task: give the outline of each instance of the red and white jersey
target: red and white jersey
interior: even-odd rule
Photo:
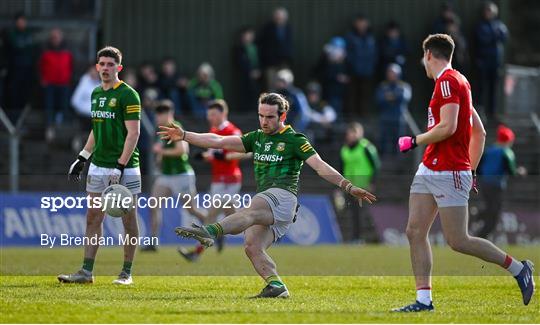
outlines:
[[[472,112],[473,108],[472,103],[471,88],[467,79],[460,73],[456,70],[449,68],[445,68],[439,75],[435,82],[435,88],[428,109],[428,131],[440,123],[441,109],[444,105],[454,103],[459,105],[457,128],[454,134],[448,138],[442,141],[428,145],[423,156],[423,163],[427,168],[437,171],[456,171],[471,170],[469,151],[469,145],[471,137],[472,125]]]
[[[240,169],[238,160],[221,160],[213,159],[211,161],[212,169],[212,182],[219,183],[240,183],[242,180],[242,174]],[[225,121],[218,127],[212,127],[208,132],[224,136],[228,136],[233,135],[242,136],[242,131],[229,121]],[[223,153],[226,155],[228,151],[223,149]]]

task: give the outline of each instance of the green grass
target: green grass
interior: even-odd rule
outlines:
[[[538,297],[534,297],[529,306],[522,306],[520,294],[514,280],[498,268],[455,253],[446,248],[437,248],[434,252],[436,276],[433,281],[436,312],[410,315],[390,313],[389,309],[411,302],[414,298],[414,283],[410,273],[407,248],[398,247],[330,246],[305,247],[282,246],[270,250],[293,297],[286,300],[251,300],[246,298],[257,293],[263,286],[262,280],[255,276],[240,247],[230,247],[220,256],[211,250],[198,264],[188,264],[179,258],[173,248],[163,248],[156,254],[138,254],[134,269],[135,286],[117,287],[110,284],[120,267],[122,252],[117,248],[100,250],[95,270],[96,282],[92,285],[69,285],[56,283],[56,273],[74,271],[79,267],[82,253],[80,249],[1,249],[0,254],[0,323],[366,323],[540,323],[540,311]],[[540,264],[538,247],[511,247],[509,251],[519,257],[528,257]]]

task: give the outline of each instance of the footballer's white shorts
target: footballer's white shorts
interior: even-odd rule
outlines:
[[[447,207],[464,206],[468,206],[469,195],[472,185],[472,175],[471,171],[434,171],[428,168],[421,162],[414,178],[410,189],[410,193],[428,194],[432,194],[439,208]]]
[[[279,188],[271,188],[256,194],[255,197],[259,197],[265,200],[270,206],[274,218],[274,222],[270,227],[274,234],[274,242],[286,234],[287,231],[291,224],[295,221],[295,217],[297,210],[297,196],[286,190]]]
[[[230,195],[231,197],[236,194],[239,194],[242,184],[239,182],[230,183],[218,182],[212,182],[210,188],[210,193],[212,197],[212,198],[221,196],[221,197],[226,194]]]
[[[114,168],[99,167],[91,163],[89,167],[87,178],[86,187],[86,191],[92,193],[102,193],[105,188],[109,186],[109,176]],[[132,168],[125,168],[121,179],[120,184],[128,188],[134,196],[135,195],[141,193],[141,173],[139,167]]]
[[[185,194],[194,195],[196,192],[196,177],[194,172],[190,171],[185,173],[173,175],[162,175],[158,176],[153,186],[161,186],[167,188],[171,191],[173,196],[180,194]]]

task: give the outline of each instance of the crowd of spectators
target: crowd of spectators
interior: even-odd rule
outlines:
[[[302,85],[295,83],[293,60],[295,50],[293,33],[287,8],[275,8],[268,22],[258,29],[249,25],[241,28],[232,47],[232,58],[236,68],[237,88],[240,92],[237,113],[251,109],[260,91],[277,91],[287,96],[291,103],[289,122],[299,131],[304,132],[315,141],[323,140],[332,134],[332,123],[351,118],[379,117],[382,131],[377,143],[382,155],[396,153],[392,141],[407,131],[403,116],[412,95],[411,87],[407,82],[409,47],[400,25],[394,21],[387,21],[380,36],[374,33],[368,16],[358,15],[352,20],[350,30],[331,38],[322,47],[321,54],[309,74],[309,83]],[[46,44],[37,44],[27,26],[26,16],[20,14],[15,17],[14,25],[3,33],[0,60],[0,105],[8,110],[10,118],[15,120],[29,100],[31,88],[31,76],[37,73],[42,92],[42,105],[46,118],[46,140],[54,139],[55,127],[67,119],[79,118],[82,122],[89,117],[89,96],[93,87],[100,83],[91,63],[77,83],[74,79],[73,56],[60,28],[51,28]],[[449,4],[442,5],[440,14],[434,21],[431,33],[449,33],[456,44],[453,66],[468,75],[473,63],[477,74],[475,96],[477,107],[489,118],[494,118],[496,110],[496,88],[503,59],[503,45],[508,37],[507,27],[497,18],[497,6],[490,2],[485,4],[480,21],[475,28],[474,40],[468,41],[464,35],[459,17]],[[135,69],[131,67],[124,70],[120,77],[139,91],[144,107],[150,110],[159,99],[172,100],[177,115],[189,114],[200,119],[205,118],[207,102],[226,97],[211,62],[202,62],[193,74],[184,74],[173,57],[164,57],[161,62],[143,62]],[[477,45],[473,59],[468,43]]]

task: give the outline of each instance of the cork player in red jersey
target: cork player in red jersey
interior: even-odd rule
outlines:
[[[211,164],[211,181],[210,192],[213,202],[218,202],[210,207],[204,219],[205,223],[209,224],[217,222],[219,215],[223,213],[227,216],[237,211],[230,203],[232,199],[235,195],[239,195],[242,185],[242,173],[239,164],[239,160],[253,157],[250,153],[243,153],[233,152],[223,149],[209,149],[200,153],[200,157]],[[238,127],[228,120],[228,115],[229,109],[225,100],[218,99],[208,103],[207,117],[210,127],[209,133],[216,134],[222,136],[241,136],[242,132]],[[197,261],[206,248],[199,243],[194,249],[189,250],[181,246],[178,251],[185,259],[191,262]],[[224,238],[221,237],[216,240],[218,252],[223,250],[224,242]]]
[[[411,186],[409,201],[409,218],[406,231],[409,242],[412,266],[416,281],[417,297],[415,303],[393,310],[403,312],[433,311],[431,288],[432,254],[428,234],[435,217],[439,212],[443,233],[450,247],[454,250],[501,266],[508,270],[516,279],[520,288],[524,305],[528,304],[534,292],[533,265],[530,261],[518,261],[485,239],[470,236],[468,232],[468,202],[470,190],[478,191],[474,172],[482,155],[485,139],[485,131],[480,118],[472,105],[471,87],[466,78],[450,66],[455,43],[450,36],[445,34],[436,34],[427,36],[423,43],[423,59],[427,77],[435,80],[435,88],[428,109],[428,131],[419,135],[399,137],[398,145],[402,153],[413,149],[418,145],[427,145],[423,158]]]

